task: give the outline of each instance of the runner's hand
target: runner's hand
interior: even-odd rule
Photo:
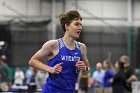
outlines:
[[[76,65],[74,65],[78,68],[77,69],[84,71],[86,71],[86,66],[84,62],[85,61],[80,61],[76,62]]]
[[[55,74],[59,74],[62,70],[62,66],[61,66],[63,63],[64,62],[57,64],[53,67],[51,69],[50,73]]]

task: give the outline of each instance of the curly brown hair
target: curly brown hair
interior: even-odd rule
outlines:
[[[82,18],[78,11],[74,10],[70,10],[72,11],[69,11],[65,13],[63,13],[59,15],[59,19],[61,24],[61,26],[64,32],[66,31],[65,26],[65,24],[68,25],[74,20],[78,20],[78,19],[82,20]]]

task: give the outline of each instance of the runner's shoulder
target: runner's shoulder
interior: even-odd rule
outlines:
[[[56,40],[50,40],[46,42],[45,42],[43,46],[46,47],[52,47],[52,48],[57,46],[58,45],[58,41]]]

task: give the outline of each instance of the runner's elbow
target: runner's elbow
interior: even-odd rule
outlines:
[[[30,58],[29,65],[30,66],[32,67],[34,63],[32,58],[31,60]]]

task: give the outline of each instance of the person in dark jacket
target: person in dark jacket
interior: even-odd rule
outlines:
[[[124,66],[123,62],[119,61],[118,60],[115,64],[116,72],[115,76],[113,78],[110,82],[112,82],[113,89],[113,93],[125,93],[125,82],[126,78],[125,77]]]
[[[126,81],[125,86],[125,93],[132,93],[132,88],[131,85],[132,87],[132,82],[137,80],[136,74],[134,70],[135,69],[130,66],[130,62],[128,61],[130,61],[128,56],[124,55],[120,57],[121,62],[125,63],[124,64],[125,70],[124,69],[126,79],[125,83]]]

